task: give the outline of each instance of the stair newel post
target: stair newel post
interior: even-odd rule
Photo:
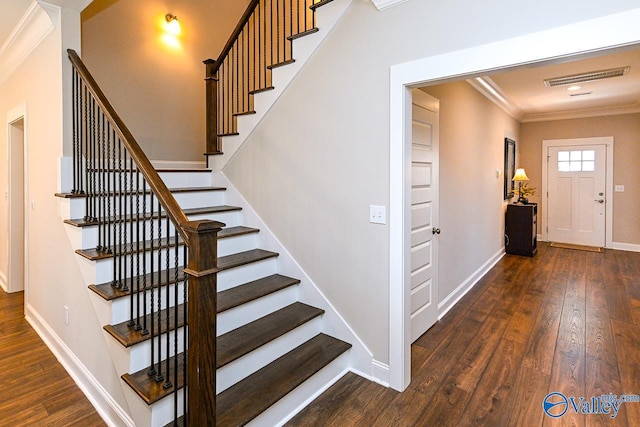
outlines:
[[[214,71],[214,65],[216,61],[209,59],[204,61],[206,69],[206,75],[205,79],[206,83],[206,153],[221,153],[221,148],[219,142],[217,123],[218,109],[218,88],[217,90],[218,80],[217,71]]]
[[[183,224],[183,229],[189,237],[188,265],[184,270],[188,277],[188,299],[187,306],[188,340],[187,363],[187,391],[188,395],[187,426],[215,426],[216,406],[216,323],[217,289],[217,234],[225,224],[215,221],[194,221]]]

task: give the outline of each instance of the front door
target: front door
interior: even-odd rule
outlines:
[[[607,153],[606,145],[564,145],[560,146],[549,146],[547,155],[548,163],[547,167],[548,175],[548,241],[599,247],[605,247],[605,226],[607,197],[606,192],[606,157]]]
[[[419,90],[413,90],[412,119],[411,180],[411,342],[415,341],[437,321],[437,278],[437,248],[438,192],[438,119],[439,101]]]

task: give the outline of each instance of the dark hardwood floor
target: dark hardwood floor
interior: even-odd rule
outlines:
[[[24,318],[23,309],[23,292],[8,294],[0,289],[0,425],[16,427],[21,426],[104,426],[105,424],[81,391]]]
[[[560,392],[567,396],[590,398],[610,393],[640,395],[640,253],[607,250],[604,254],[556,248],[542,244],[535,258],[506,255],[448,314],[412,345],[412,383],[402,394],[351,374],[346,375],[287,424],[291,426],[558,426],[640,426],[640,403],[622,403],[618,415],[613,419],[607,415],[577,414],[571,409],[561,417],[554,419],[544,414],[542,404],[547,393]]]

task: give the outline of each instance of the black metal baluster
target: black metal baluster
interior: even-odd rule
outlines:
[[[123,200],[126,204],[123,182],[123,173],[122,169],[124,156],[122,142],[119,138],[117,139],[118,153],[117,160],[118,164],[117,168],[118,184],[118,211],[117,215],[118,231],[119,236],[117,245],[118,247],[117,254],[114,254],[114,259],[117,259],[117,271],[118,269],[117,279],[114,285],[123,290],[125,286],[123,263],[124,264],[123,249],[126,239],[124,223],[124,213]]]
[[[97,249],[100,251],[104,251],[105,247],[105,236],[107,227],[105,215],[104,182],[104,159],[105,155],[104,130],[104,117],[101,113],[100,109],[96,104],[97,128],[96,143],[97,165],[97,175],[96,173],[98,192],[97,202],[98,208],[98,218],[100,218],[100,222],[98,228],[98,244]]]
[[[115,157],[115,133],[111,128],[111,126],[107,120],[107,146],[106,175],[107,219],[109,225],[108,230],[106,244],[106,253],[111,254],[113,253],[112,246],[115,239],[115,198],[114,201],[114,207],[112,212],[111,200],[113,196],[112,185],[114,189],[115,187],[112,182],[114,176],[112,171],[113,169],[113,160]],[[112,147],[112,142],[114,143],[113,148]]]
[[[154,235],[154,193],[150,191],[150,239],[151,243],[149,255],[150,261],[150,313],[150,324],[151,344],[150,355],[151,361],[150,368],[148,372],[149,377],[157,374],[155,362],[155,348],[154,344],[155,324],[154,298],[155,278],[154,261],[155,257],[154,250],[155,252]],[[159,236],[158,241],[158,251],[161,246],[161,241]]]
[[[139,170],[136,165],[135,174],[135,178],[136,182],[135,187],[135,201],[136,205],[135,222],[136,237],[135,248],[132,246],[132,254],[135,258],[136,269],[135,278],[136,300],[135,309],[136,315],[135,330],[139,332],[142,328],[140,321],[141,291],[140,287],[141,283],[141,269],[140,265],[141,251],[141,242],[140,229],[141,225],[140,206],[140,177]]]
[[[171,264],[170,259],[170,248],[167,244],[166,253],[166,329],[166,359],[165,357],[166,364],[165,368],[166,372],[165,382],[162,388],[167,389],[172,387],[171,377],[170,356],[170,331],[171,327],[170,322],[170,307],[171,301],[170,296],[170,268]],[[169,240],[170,232],[170,221],[167,214],[165,223],[167,231],[167,241]]]
[[[269,19],[270,25],[270,39],[269,37],[270,44],[270,48],[271,60],[269,65],[273,65],[274,63],[274,43],[273,16],[273,0],[270,0],[270,21]]]
[[[155,379],[158,383],[164,380],[162,373],[162,348],[161,344],[162,328],[161,318],[162,306],[162,294],[161,290],[162,282],[162,248],[160,247],[158,251],[158,294],[157,313],[158,335],[157,341],[158,347],[158,370]],[[159,239],[161,239],[162,233],[162,222],[161,213],[162,211],[159,199],[158,201],[157,207],[158,211],[158,215],[157,219],[158,223],[158,233]]]
[[[185,325],[183,335],[183,378],[184,379],[183,396],[184,427],[187,427],[187,407],[188,409],[187,398],[188,394],[186,390],[187,385],[187,358],[189,329],[187,321],[188,319],[188,277],[183,268],[183,283],[184,325]],[[188,260],[188,248],[186,244],[183,247],[183,266],[186,267]]]
[[[127,174],[130,178],[131,184],[129,188],[127,188],[129,195],[128,209],[129,213],[127,220],[129,221],[129,228],[130,236],[126,251],[129,257],[129,273],[130,305],[130,319],[128,323],[129,328],[135,326],[134,316],[135,296],[135,287],[134,283],[135,277],[134,260],[134,256],[133,252],[135,235],[134,230],[134,224],[135,216],[134,209],[133,192],[135,187],[134,182],[133,158],[130,158],[127,170]]]
[[[175,326],[174,331],[174,370],[173,374],[175,387],[174,394],[174,423],[177,423],[178,415],[178,362],[179,358],[178,345],[178,310],[179,306],[178,302],[179,298],[179,252],[180,249],[178,243],[179,236],[177,228],[174,227],[174,243],[175,241],[174,250],[174,279],[175,283],[174,290],[174,322]],[[183,331],[187,329],[184,327]]]
[[[74,194],[79,193],[78,184],[78,180],[77,173],[78,175],[77,158],[78,136],[78,116],[77,118],[78,111],[78,77],[76,69],[73,67],[72,74],[72,94],[73,98],[72,109],[73,146],[72,151],[72,166],[73,180],[71,193]]]
[[[146,179],[143,179],[142,196],[143,203],[142,212],[142,259],[143,263],[142,270],[143,291],[142,302],[143,306],[142,321],[142,335],[148,335],[149,331],[147,325],[147,252],[146,234],[147,214],[147,185]],[[153,237],[151,237],[151,245],[153,245]]]

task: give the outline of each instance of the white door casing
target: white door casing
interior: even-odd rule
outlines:
[[[439,101],[416,88],[412,93],[411,160],[411,196],[410,200],[411,218],[410,241],[411,265],[411,290],[410,294],[411,304],[411,342],[413,342],[431,327],[438,320],[438,233],[438,148],[439,132],[438,121]]]
[[[389,262],[389,305],[388,382],[391,387],[401,392],[410,384],[411,359],[409,294],[409,280],[404,274],[408,258],[403,252],[405,245],[405,224],[410,220],[404,213],[405,200],[408,196],[406,176],[408,172],[405,168],[407,128],[411,105],[411,87],[468,76],[472,76],[524,64],[542,63],[552,63],[572,57],[576,58],[609,49],[640,43],[640,8],[619,13],[457,51],[432,56],[392,65],[390,71],[389,123],[390,145],[389,237],[390,241]],[[609,220],[607,224],[607,247],[611,237]],[[609,145],[607,161],[612,163],[612,158]],[[609,218],[611,206],[610,202],[606,207]]]
[[[544,140],[542,154],[542,191],[544,203],[542,207],[545,222],[542,231],[542,240],[602,247],[612,247],[613,183],[613,137],[595,137],[554,140]],[[592,151],[594,156],[593,165],[590,159]],[[572,171],[559,171],[559,169],[575,169]],[[562,158],[558,161],[558,152]],[[582,158],[586,153],[587,159]]]
[[[548,240],[554,242],[558,242],[600,247],[605,246],[605,205],[607,201],[606,190],[606,145],[576,145],[574,146],[549,146],[547,156],[548,167],[547,196]]]

